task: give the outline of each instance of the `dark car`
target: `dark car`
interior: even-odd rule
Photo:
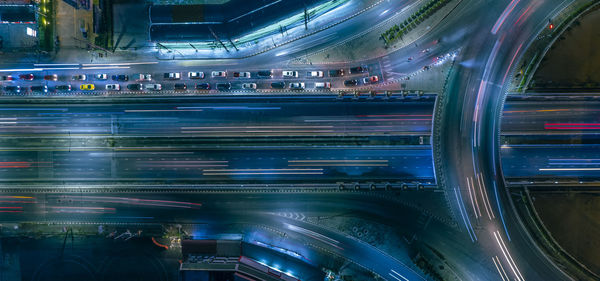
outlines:
[[[350,73],[352,74],[363,73],[368,71],[368,70],[367,66],[356,66],[358,67],[354,67],[350,68]]]
[[[272,84],[271,82],[271,87],[275,89],[284,89],[285,87],[285,82],[273,82]]]
[[[47,86],[45,85],[41,85],[37,86],[31,86],[30,88],[31,92],[47,92],[48,90]]]
[[[359,80],[353,79],[349,80],[344,81],[344,85],[347,86],[357,86],[359,82],[357,81]]]
[[[32,74],[22,74],[18,76],[20,77],[19,78],[23,80],[27,80],[30,81],[34,79],[34,75]]]
[[[259,71],[257,72],[257,76],[260,78],[272,78],[272,71],[270,70],[262,70],[264,71]]]
[[[128,84],[127,87],[127,89],[134,91],[141,91],[143,89],[143,85],[141,84]]]
[[[211,88],[209,83],[199,83],[195,85],[195,89],[200,90],[210,90]]]
[[[6,92],[12,92],[19,93],[21,91],[21,87],[19,86],[8,86],[4,87],[4,89]]]
[[[231,84],[229,83],[217,83],[216,88],[218,90],[222,91],[226,91],[231,89]]]
[[[115,81],[128,81],[129,79],[128,75],[112,75],[112,80]]]
[[[14,80],[13,76],[9,75],[5,75],[7,76],[2,76],[1,75],[0,80],[5,81],[14,81]]]
[[[46,75],[44,76],[44,80],[52,81],[56,81],[58,80],[58,76],[55,74],[49,74],[51,75]]]
[[[340,77],[344,75],[344,70],[342,69],[338,69],[336,70],[329,70],[329,72],[328,72],[330,77]]]
[[[71,91],[72,89],[71,85],[57,85],[55,88],[56,91]]]
[[[187,90],[187,85],[182,83],[178,83],[174,85],[174,89],[177,90]]]

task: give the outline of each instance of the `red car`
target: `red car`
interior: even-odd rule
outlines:
[[[50,75],[46,75],[44,76],[44,80],[55,81],[59,80],[58,79],[58,76],[56,74],[52,74]]]
[[[32,74],[22,74],[18,76],[20,77],[19,78],[23,80],[28,80],[30,81],[34,79],[34,75]]]
[[[12,81],[15,79],[10,75],[6,75],[8,76],[2,76],[0,80],[5,81]]]

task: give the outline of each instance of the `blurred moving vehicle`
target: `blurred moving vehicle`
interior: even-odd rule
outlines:
[[[4,87],[4,89],[6,92],[19,93],[21,92],[21,87],[19,86],[8,86]]]
[[[34,75],[32,74],[23,74],[19,75],[19,78],[23,80],[31,81],[34,80]]]
[[[58,80],[58,76],[55,74],[49,74],[51,75],[46,75],[44,76],[44,80],[52,81],[56,81]]]
[[[74,75],[72,76],[72,80],[81,81],[85,81],[87,78],[88,77],[84,74],[80,74],[78,75]]]
[[[65,85],[59,85],[55,86],[55,91],[72,91],[72,86],[69,84]]]
[[[48,92],[48,87],[45,85],[40,85],[38,86],[31,86],[30,88],[31,92],[44,92],[44,93]]]

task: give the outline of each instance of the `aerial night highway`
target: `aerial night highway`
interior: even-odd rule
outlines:
[[[600,104],[594,67],[586,65],[580,68],[591,73],[578,87],[553,84],[544,74],[561,68],[561,45],[577,40],[581,29],[599,24],[600,0],[509,0],[487,1],[461,0],[193,0],[178,1],[0,0],[0,254],[0,281],[33,280],[230,280],[392,280],[599,280],[593,263],[561,244],[537,214],[545,211],[534,205],[536,190],[594,193],[600,190]],[[589,253],[599,252],[589,241]],[[588,60],[599,55],[593,47]],[[588,215],[591,224],[600,218]]]

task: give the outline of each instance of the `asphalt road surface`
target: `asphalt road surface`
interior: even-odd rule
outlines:
[[[431,147],[428,143],[404,145],[395,145],[395,138],[430,137],[433,102],[343,102],[330,97],[282,98],[257,98],[223,97],[182,100],[166,99],[137,101],[55,104],[5,104],[0,107],[0,133],[5,137],[0,155],[0,174],[3,181],[158,181],[162,182],[183,180],[198,183],[234,182],[241,183],[368,181],[415,181],[434,183]]]

